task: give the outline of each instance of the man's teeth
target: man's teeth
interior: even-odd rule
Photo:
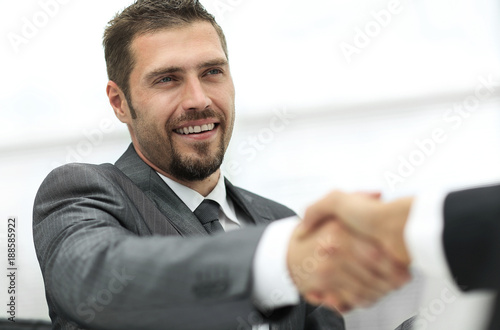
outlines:
[[[215,128],[215,124],[211,123],[213,124],[207,124],[200,126],[193,126],[181,128],[176,130],[177,133],[186,135],[188,134],[199,133],[213,130]]]

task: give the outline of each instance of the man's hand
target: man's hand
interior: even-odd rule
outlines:
[[[318,221],[310,227],[306,235],[300,225],[293,234],[289,246],[287,262],[291,276],[300,293],[312,304],[323,304],[333,309],[345,312],[356,306],[367,306],[379,299],[390,291],[399,287],[410,278],[406,268],[390,258],[376,241],[355,233],[339,221],[332,220],[328,221]]]
[[[385,203],[377,199],[369,197],[365,194],[353,193],[345,193],[338,191],[334,191],[307,209],[304,219],[300,227],[303,235],[307,235],[325,222],[331,221],[333,219],[341,222],[357,233],[371,238],[377,241],[386,251],[403,264],[408,265],[410,260],[404,240],[404,230],[413,199],[411,198],[403,198],[389,203]]]

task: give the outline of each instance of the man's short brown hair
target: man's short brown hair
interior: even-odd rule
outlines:
[[[225,55],[228,57],[227,45],[225,37],[221,28],[215,20],[214,16],[207,12],[203,5],[197,0],[137,0],[131,5],[120,12],[109,22],[104,32],[103,43],[108,76],[109,80],[113,81],[122,89],[130,106],[131,104],[129,78],[134,66],[134,59],[131,49],[132,42],[136,36],[176,27],[181,27],[199,21],[206,21],[211,23],[217,32]]]

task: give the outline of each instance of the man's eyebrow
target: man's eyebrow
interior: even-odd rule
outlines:
[[[214,66],[226,66],[228,65],[228,61],[226,59],[220,58],[221,59],[216,59],[205,62],[199,65],[198,68],[201,69]]]
[[[180,72],[184,72],[185,70],[180,67],[172,66],[171,67],[159,68],[152,71],[148,73],[145,77],[146,81],[153,80],[154,78],[166,75]],[[209,61],[199,64],[197,68],[202,69],[215,66],[227,66],[229,62],[225,59],[221,58],[219,59],[209,60]]]
[[[171,67],[159,68],[152,71],[148,73],[145,77],[146,80],[148,81],[160,76],[171,74],[184,71],[183,70],[183,69],[179,67],[175,67],[173,66]]]

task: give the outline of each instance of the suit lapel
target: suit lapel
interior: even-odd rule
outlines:
[[[267,206],[261,203],[256,203],[253,198],[250,194],[246,194],[244,190],[236,187],[231,184],[229,180],[225,179],[226,191],[227,194],[238,208],[243,212],[257,225],[262,224],[269,224],[274,219],[270,210]]]
[[[126,175],[154,202],[156,206],[167,218],[170,222],[182,236],[204,235],[208,235],[206,231],[197,218],[150,166],[147,165],[137,154],[132,144],[131,144],[125,153],[120,158],[115,165],[119,169]]]

